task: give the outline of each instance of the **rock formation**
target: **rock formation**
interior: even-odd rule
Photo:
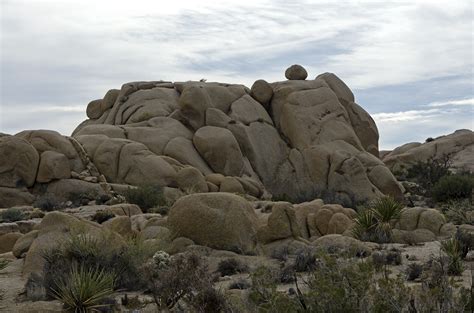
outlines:
[[[105,192],[122,190],[129,185],[152,183],[188,191],[209,192],[222,191],[248,194],[258,198],[283,198],[298,202],[315,199],[325,192],[346,203],[372,199],[386,193],[400,199],[402,188],[382,161],[378,159],[378,130],[370,115],[357,104],[350,89],[335,74],[325,73],[311,80],[306,80],[307,72],[303,67],[295,65],[286,70],[287,81],[271,83],[258,79],[250,89],[242,85],[191,81],[174,83],[165,81],[135,82],[124,84],[121,89],[108,91],[102,99],[91,101],[86,111],[89,118],[77,127],[70,138],[52,131],[38,130],[22,132],[13,136],[3,135],[0,139],[0,207],[32,203],[35,194],[45,190],[63,195],[69,190],[92,189]]]
[[[458,130],[451,134],[434,138],[430,138],[424,143],[413,142],[405,144],[385,154],[382,159],[387,166],[393,171],[399,171],[407,168],[415,164],[419,161],[425,162],[430,159],[441,160],[448,156],[452,167],[456,170],[474,172],[474,133],[470,130],[466,129]]]

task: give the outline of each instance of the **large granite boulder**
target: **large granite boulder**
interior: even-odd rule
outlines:
[[[29,187],[33,185],[35,181],[39,162],[39,155],[37,151],[27,140],[14,136],[2,136],[0,139],[0,187]]]
[[[257,241],[257,217],[251,205],[243,198],[239,196],[227,193],[219,192],[221,193],[214,193],[192,194],[179,199],[170,210],[167,222],[171,231],[173,238],[184,237],[189,238],[197,244],[207,246],[215,249],[226,250],[242,253],[255,253]]]

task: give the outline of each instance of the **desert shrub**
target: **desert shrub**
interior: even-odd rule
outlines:
[[[10,208],[6,210],[1,212],[0,215],[0,221],[3,222],[13,222],[22,220],[26,218],[25,214],[20,209],[16,208]]]
[[[209,286],[203,290],[200,290],[192,299],[189,303],[190,307],[192,307],[194,312],[202,313],[213,312],[226,312],[228,307],[227,301],[224,295],[221,291],[216,289],[211,286]]]
[[[243,279],[239,279],[239,280],[233,282],[229,285],[229,289],[231,290],[234,289],[243,290],[248,289],[252,286],[251,285],[247,280]]]
[[[289,254],[289,250],[288,246],[284,245],[280,245],[282,246],[277,246],[271,253],[271,258],[284,262],[288,259]]]
[[[448,274],[454,275],[458,275],[462,274],[463,270],[464,270],[462,262],[462,251],[461,244],[456,237],[450,238],[452,239],[445,240],[441,242],[441,250],[447,255],[448,259]]]
[[[391,241],[392,233],[392,225],[400,218],[401,212],[404,206],[392,198],[390,197],[382,197],[370,203],[369,207],[359,211],[355,219],[355,226],[353,230],[353,233],[356,238],[366,241],[372,241],[380,243],[386,243]]]
[[[376,280],[376,283],[371,286],[370,297],[371,299],[370,312],[378,312],[382,313],[389,312],[393,313],[406,312],[411,308],[413,308],[414,302],[410,301],[412,300],[411,289],[406,286],[404,279],[400,276],[393,278],[384,278]]]
[[[167,204],[164,197],[161,186],[154,184],[145,184],[133,189],[129,188],[124,195],[127,201],[130,203],[138,205],[145,213],[151,208],[159,206],[164,206]]]
[[[0,259],[0,270],[4,270],[2,269],[6,268],[10,261],[6,259]]]
[[[114,289],[114,274],[107,272],[103,269],[87,267],[83,265],[79,265],[75,264],[67,275],[57,278],[55,282],[55,288],[51,290],[53,296],[64,303],[66,309],[76,312],[88,312],[108,305],[102,303],[103,299],[113,293]]]
[[[53,194],[51,193],[45,193],[37,198],[33,204],[33,206],[39,208],[44,211],[48,211],[46,212],[57,210],[62,208],[62,205],[58,198]]]
[[[41,210],[37,208],[36,208],[29,212],[28,213],[28,218],[30,219],[39,218],[43,218],[45,215],[45,213]]]
[[[316,265],[316,259],[315,254],[310,250],[304,249],[297,252],[296,257],[294,263],[294,270],[297,272],[304,272],[309,271],[314,269]]]
[[[428,143],[434,141],[435,139],[431,137],[428,137],[425,141],[425,143]]]
[[[68,200],[72,202],[72,205],[75,207],[79,206],[88,205],[89,202],[95,200],[99,197],[98,192],[95,190],[89,190],[91,191],[81,192],[70,192],[68,195]]]
[[[376,271],[372,262],[368,260],[341,258],[323,253],[318,253],[316,259],[316,266],[302,282],[305,288],[299,288],[301,282],[295,274],[295,288],[291,288],[290,295],[276,291],[277,281],[275,271],[269,268],[261,267],[251,274],[252,284],[249,295],[258,312],[381,312],[463,312],[469,302],[469,296],[466,289],[459,289],[448,275],[448,263],[443,263],[445,259],[435,259],[423,269],[422,276],[423,280],[421,292],[417,287],[413,289],[405,284],[405,280],[402,274],[395,277],[391,275],[381,275]],[[421,264],[411,266],[412,272],[407,276],[414,277],[421,275]],[[397,258],[389,264],[398,264]]]
[[[43,257],[46,262],[44,270],[44,285],[47,291],[55,290],[58,277],[67,277],[75,264],[81,265],[88,269],[93,269],[97,268],[111,273],[116,273],[115,287],[128,290],[138,290],[145,287],[145,280],[141,269],[144,263],[152,256],[156,249],[152,244],[146,243],[139,238],[130,239],[125,245],[121,245],[111,244],[112,239],[105,235],[99,237],[95,237],[85,234],[73,234],[57,246],[57,247],[43,252]]]
[[[261,266],[251,273],[251,286],[249,296],[250,301],[254,304],[259,312],[296,312],[301,311],[303,307],[297,299],[277,291],[277,283],[279,282],[278,271],[267,267]]]
[[[474,204],[468,199],[452,199],[442,204],[441,208],[444,214],[449,221],[455,224],[467,224],[474,225]]]
[[[228,276],[240,273],[244,273],[248,271],[248,266],[244,264],[240,261],[234,258],[228,258],[230,259],[223,260],[218,263],[218,266],[217,270],[221,275],[222,276]]]
[[[92,216],[92,220],[100,224],[116,216],[115,215],[115,214],[109,211],[105,210],[99,210]]]
[[[471,197],[474,186],[474,175],[449,175],[441,178],[434,185],[431,191],[431,194],[435,201],[440,202],[444,202],[455,199],[463,199]]]
[[[95,200],[96,204],[100,205],[105,204],[111,199],[111,196],[107,194],[100,194],[95,197]]]
[[[471,232],[464,231],[458,228],[454,236],[454,238],[458,241],[460,248],[461,257],[462,259],[466,258],[467,255],[470,250],[474,249],[474,236]]]
[[[348,259],[338,259],[335,257],[324,254],[318,256],[317,268],[311,273],[307,282],[308,291],[304,298],[304,301],[310,312],[360,312],[369,304],[368,300],[367,293],[373,283],[372,278],[374,273],[373,266],[368,262],[354,262]]]
[[[412,281],[420,277],[423,271],[423,265],[418,263],[410,263],[405,270],[406,278],[408,281]]]
[[[384,251],[376,251],[371,255],[373,264],[375,268],[380,269],[388,265],[400,265],[402,261],[402,257],[400,251],[396,249],[390,249],[392,250]]]
[[[469,291],[462,287],[458,286],[453,278],[449,277],[449,258],[443,257],[431,258],[423,269],[421,291],[417,294],[416,309],[420,312],[466,312],[470,301]]]
[[[419,161],[415,164],[407,169],[407,178],[415,181],[421,185],[425,190],[425,194],[429,196],[431,188],[442,178],[440,177],[446,176],[450,174],[449,168],[451,167],[452,161],[450,155],[444,155],[443,157],[436,159],[432,157],[425,161]]]
[[[287,283],[291,283],[295,281],[295,277],[296,273],[295,266],[294,264],[286,264],[288,265],[283,265],[279,273],[279,280],[280,282],[285,284]]]
[[[159,206],[157,207],[151,208],[146,212],[151,213],[157,213],[163,215],[161,216],[166,216],[168,214],[170,207],[168,206]]]
[[[174,255],[173,257],[169,257],[164,253],[160,253],[154,260],[146,265],[145,270],[148,276],[148,288],[160,310],[171,310],[177,303],[181,301],[198,310],[198,311],[206,309],[203,305],[204,299],[209,299],[209,306],[211,303],[215,312],[220,312],[225,305],[224,300],[216,291],[212,291],[212,277],[208,270],[207,266],[198,255],[187,253]]]

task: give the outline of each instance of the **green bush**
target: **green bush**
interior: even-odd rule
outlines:
[[[422,276],[422,281],[421,290],[417,293],[416,302],[416,309],[420,312],[472,312],[472,310],[468,310],[468,306],[470,303],[471,291],[459,286],[453,278],[449,277],[449,258],[440,257],[430,259],[425,265]]]
[[[57,210],[62,208],[62,204],[61,203],[55,195],[50,193],[45,193],[36,199],[32,206],[42,209],[40,210],[47,211],[47,212]]]
[[[0,221],[3,222],[13,222],[22,220],[26,218],[25,214],[20,209],[16,208],[10,208],[6,210],[1,212],[0,215]]]
[[[376,269],[380,269],[388,265],[400,265],[402,262],[401,251],[398,250],[394,248],[390,249],[392,250],[384,251],[376,251],[371,254],[373,265],[374,265]]]
[[[115,215],[115,214],[107,210],[99,210],[92,216],[92,220],[98,223],[99,224],[101,224],[106,221],[116,216]]]
[[[413,180],[421,185],[425,190],[425,194],[429,196],[431,189],[441,178],[445,176],[450,175],[449,169],[452,163],[450,155],[444,155],[443,157],[437,159],[433,158],[430,158],[426,161],[419,161],[414,165],[407,169],[407,176],[406,176],[409,180]]]
[[[454,236],[454,237],[458,242],[460,247],[461,257],[462,259],[466,258],[467,255],[469,251],[474,249],[474,234],[470,233],[471,232],[464,231],[458,228]]]
[[[162,206],[166,206],[167,204],[165,200],[161,186],[154,184],[145,184],[147,185],[142,185],[135,188],[130,188],[126,191],[124,195],[127,201],[130,203],[138,205],[145,213],[151,208]]]
[[[81,206],[88,205],[89,202],[96,199],[99,193],[95,190],[90,190],[92,191],[84,192],[70,192],[67,197],[69,201],[71,201],[73,206],[76,207]]]
[[[0,270],[4,270],[2,269],[6,268],[10,261],[6,259],[2,259],[4,258],[0,259]]]
[[[53,249],[49,250],[43,252],[43,257],[46,261],[44,269],[44,285],[47,290],[53,290],[57,289],[56,284],[58,277],[67,277],[75,264],[79,264],[88,269],[98,269],[116,273],[115,287],[128,290],[138,290],[146,286],[146,281],[142,268],[143,264],[158,250],[152,243],[147,243],[139,238],[130,239],[125,245],[119,245],[111,244],[112,239],[105,235],[100,237],[95,237],[85,234],[73,234],[59,245]]]
[[[243,279],[239,279],[239,280],[232,282],[229,286],[229,290],[235,289],[242,290],[248,289],[252,286],[251,285],[247,280]]]
[[[467,224],[474,225],[474,205],[470,199],[455,199],[453,200],[449,200],[441,205],[441,208],[448,221],[458,225],[463,224]]]
[[[55,283],[56,288],[51,290],[53,297],[63,302],[66,309],[76,312],[90,312],[94,310],[108,305],[102,303],[102,300],[113,293],[114,289],[114,274],[107,272],[103,269],[96,268],[92,268],[82,265],[75,264],[67,275],[62,277],[57,278]]]
[[[304,296],[304,301],[310,312],[358,312],[363,311],[370,305],[368,293],[374,283],[373,278],[375,273],[372,264],[368,262],[355,262],[349,259],[341,259],[323,254],[318,257],[318,265],[315,270],[311,273],[307,283],[308,287],[308,293]]]
[[[421,264],[417,263],[412,263],[408,265],[405,271],[407,280],[410,281],[412,281],[420,277],[423,272],[423,267]]]
[[[280,281],[278,271],[264,266],[260,266],[250,274],[251,280],[251,286],[249,294],[249,298],[252,304],[256,307],[258,312],[300,312],[304,308],[298,300],[283,293],[277,291],[277,283]]]
[[[230,258],[230,259],[223,260],[218,263],[218,267],[217,270],[221,275],[222,276],[228,276],[241,273],[244,273],[248,271],[248,266],[244,264],[238,260],[234,258]]]
[[[459,199],[470,198],[472,195],[472,191],[474,187],[474,175],[450,175],[442,177],[432,188],[431,194],[435,201],[440,202],[444,202],[455,199]]]
[[[323,253],[317,253],[316,267],[303,279],[294,279],[295,286],[290,293],[277,291],[278,279],[274,270],[266,267],[260,267],[251,274],[252,284],[249,295],[249,299],[255,308],[252,312],[346,312],[350,313],[363,312],[463,312],[469,303],[468,290],[457,287],[453,280],[448,277],[447,267],[440,260],[434,258],[423,272],[423,279],[422,290],[405,285],[405,280],[402,274],[395,277],[391,275],[380,275],[375,269],[372,262],[365,260],[349,258],[339,258]],[[409,267],[413,269],[410,277],[416,277],[420,275],[421,265]],[[395,260],[392,264],[398,264]]]
[[[152,295],[156,304],[160,310],[172,310],[181,300],[197,312],[222,312],[227,305],[224,297],[218,291],[214,289],[212,284],[213,278],[208,270],[207,266],[200,257],[194,254],[187,253],[179,254],[167,259],[167,254],[159,252],[152,262],[149,262],[144,269],[147,274],[148,289]]]
[[[401,210],[405,207],[390,197],[381,197],[370,204],[368,208],[363,209],[359,211],[355,219],[355,226],[353,229],[354,236],[359,239],[365,241],[371,241],[381,243],[386,243],[391,241],[392,233],[392,225],[400,218]]]
[[[296,257],[294,263],[294,270],[297,272],[305,272],[310,271],[314,269],[316,265],[316,258],[314,254],[311,250],[304,249],[302,250],[297,252]]]

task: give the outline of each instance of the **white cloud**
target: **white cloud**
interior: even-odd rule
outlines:
[[[383,113],[377,113],[372,115],[373,119],[378,123],[391,122],[400,122],[411,121],[416,120],[420,122],[426,122],[431,118],[438,115],[441,111],[437,109],[432,109],[430,110],[414,110],[397,112]]]
[[[438,101],[429,103],[427,106],[432,107],[452,106],[465,105],[470,106],[474,106],[474,98],[469,98],[471,99],[450,100],[444,101]]]
[[[409,142],[424,142],[425,138],[449,134],[459,129],[474,129],[474,110],[470,107],[457,107],[449,108],[444,107],[421,110],[414,110],[386,113],[382,113],[372,114],[378,128],[381,140],[380,145],[380,150],[391,150],[400,145]]]
[[[324,71],[336,72],[353,90],[409,83],[454,75],[472,77],[473,61],[472,5],[470,0],[432,1],[296,1],[242,0],[219,1],[203,0],[160,1],[150,0],[123,1],[101,0],[1,0],[1,76],[0,131],[13,132],[18,129],[35,127],[58,129],[69,134],[84,115],[87,102],[103,96],[107,89],[120,87],[123,82],[138,80],[182,80],[206,78],[210,81],[223,81],[251,85],[254,80],[262,78],[272,81],[283,79],[285,66],[298,62],[306,66],[311,78]],[[434,93],[433,97],[420,103],[430,103],[428,111],[417,105],[408,111],[374,114],[382,130],[389,124],[416,128],[420,123],[436,125],[444,111],[434,110],[447,106],[462,106],[461,101],[472,103],[472,94],[453,94],[454,100],[449,103]],[[378,112],[397,111],[397,107],[386,107]],[[456,124],[454,113],[450,113],[452,126]],[[385,132],[381,131],[381,142],[386,142]]]

